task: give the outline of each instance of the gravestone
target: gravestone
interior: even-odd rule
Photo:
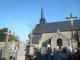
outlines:
[[[16,49],[15,48],[15,44],[14,46],[15,41],[12,41],[11,51],[12,50]]]
[[[46,47],[41,47],[40,50],[41,54],[42,54],[46,51]]]
[[[30,45],[29,50],[29,54],[31,54],[29,55],[34,54],[33,46],[32,48]]]
[[[29,60],[28,55],[34,55],[34,48],[31,46],[27,46],[27,50],[25,56],[25,60]]]
[[[17,55],[16,52],[17,51],[13,51],[10,53],[10,57],[12,57],[11,60],[15,60]]]
[[[8,46],[9,48],[8,44],[8,40],[10,33],[9,34],[9,30],[8,28],[6,33],[5,31],[6,36],[6,40],[4,48],[2,50],[2,58],[6,60],[9,60],[10,58],[10,52]]]
[[[17,48],[18,42],[15,42],[14,39],[11,43],[11,46],[9,46],[10,52],[10,58],[11,56],[13,60],[15,60],[13,59],[17,60],[17,53],[18,49]]]
[[[19,44],[19,51],[18,49],[17,53],[16,57],[17,55],[16,60],[25,60],[25,49],[24,51],[25,46],[24,42],[20,41]]]

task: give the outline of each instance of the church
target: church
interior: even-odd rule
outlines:
[[[38,48],[42,46],[47,47],[47,46],[49,43],[52,49],[58,46],[61,48],[64,47],[69,46],[70,42],[70,40],[73,45],[75,50],[77,47],[80,47],[80,19],[73,20],[73,26],[71,29],[71,23],[70,22],[72,21],[68,20],[67,21],[65,20],[66,21],[54,22],[47,23],[49,22],[47,22],[45,17],[44,16],[44,10],[42,6],[41,11],[41,17],[38,25],[37,23],[36,25],[28,36],[29,36],[29,44],[30,44],[35,47]],[[72,38],[73,35],[73,40]]]

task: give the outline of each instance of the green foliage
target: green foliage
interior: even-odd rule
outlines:
[[[15,42],[19,41],[18,38],[18,37],[11,35],[10,34],[8,42],[9,41],[10,42],[14,40]]]
[[[3,33],[7,32],[7,28],[2,28],[4,29],[0,29],[0,42],[5,42],[6,40],[6,34]],[[8,41],[10,42],[14,40],[15,42],[19,41],[19,39],[16,35],[15,37],[13,34],[9,36],[9,40]],[[10,33],[12,32],[10,31],[9,31]]]

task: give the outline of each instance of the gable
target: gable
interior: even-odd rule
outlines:
[[[65,39],[69,39],[61,33],[59,29],[57,31],[52,38],[52,39],[57,38],[55,39],[62,38],[62,40],[64,36]]]

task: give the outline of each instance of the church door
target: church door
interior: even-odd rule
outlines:
[[[58,38],[60,39],[57,39],[57,47],[58,45],[61,49],[62,43],[62,39]]]

